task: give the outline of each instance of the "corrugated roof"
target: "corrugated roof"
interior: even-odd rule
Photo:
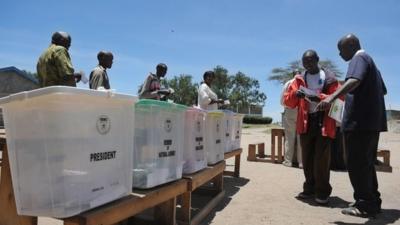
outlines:
[[[26,73],[27,72],[22,71],[17,68],[13,66],[8,67],[0,68],[0,73],[3,72],[14,72],[18,75],[35,83],[38,84],[38,80],[33,76]]]

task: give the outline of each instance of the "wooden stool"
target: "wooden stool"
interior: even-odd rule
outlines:
[[[265,150],[265,144],[263,143],[256,143],[254,144],[249,144],[248,151],[248,155],[247,160],[250,161],[257,161],[257,156],[261,158],[265,158],[265,153],[264,148]],[[258,149],[258,153],[257,155],[257,151]]]
[[[378,150],[377,153],[377,158],[380,157],[384,158],[383,159],[383,165],[376,165],[376,170],[386,172],[392,172],[392,167],[390,165],[390,151],[388,150]]]
[[[279,129],[271,129],[271,160],[276,163],[282,163],[283,161],[283,157],[284,151],[283,153],[284,140],[284,129],[283,129],[277,128]],[[277,137],[278,145],[278,154],[276,159],[275,155],[275,140]]]

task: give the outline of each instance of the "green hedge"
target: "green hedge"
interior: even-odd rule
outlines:
[[[270,117],[252,116],[248,116],[246,115],[243,120],[244,123],[251,124],[271,124],[272,122],[272,118]]]

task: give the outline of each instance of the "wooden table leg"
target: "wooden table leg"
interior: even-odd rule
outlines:
[[[271,161],[274,162],[275,162],[275,134],[274,136],[273,131],[271,131]]]
[[[182,200],[181,204],[181,208],[179,216],[178,221],[183,222],[183,224],[190,224],[191,218],[191,209],[192,199],[192,195],[191,191],[188,191],[181,195]]]
[[[10,171],[8,155],[7,146],[4,146],[2,157],[1,177],[0,184],[0,225],[37,225],[37,217],[25,216],[21,216],[17,215],[15,199],[12,186],[12,180]]]
[[[218,174],[214,179],[213,177],[213,181],[215,189],[216,190],[219,192],[223,191],[223,173],[220,174]]]
[[[234,173],[234,177],[239,177],[240,175],[240,162],[241,154],[239,154],[235,156],[235,160]]]
[[[154,211],[155,223],[161,225],[175,225],[176,211],[176,197],[174,197],[161,204],[156,206]]]
[[[282,136],[278,136],[278,163],[282,163],[283,161],[283,138]]]

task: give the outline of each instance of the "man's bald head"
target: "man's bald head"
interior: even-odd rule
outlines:
[[[52,42],[53,44],[65,47],[66,49],[70,49],[69,48],[71,44],[71,38],[69,34],[65,32],[61,31],[60,31],[53,33],[52,38]]]
[[[353,34],[347,34],[338,41],[338,47],[340,56],[346,61],[349,61],[354,55],[357,51],[361,49],[361,47],[359,39]]]

